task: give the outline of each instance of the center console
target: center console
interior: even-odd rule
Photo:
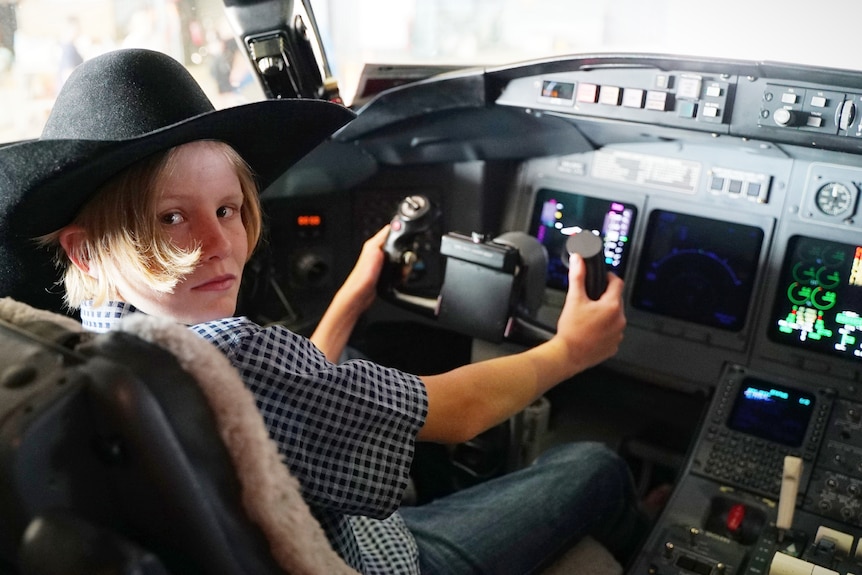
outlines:
[[[680,483],[630,573],[641,574],[701,573],[705,575],[720,574],[855,573],[862,564],[862,550],[858,541],[862,519],[862,404],[831,389],[818,388],[799,380],[789,381],[734,365],[728,365]],[[802,459],[802,471],[798,479],[798,496],[788,504],[796,510],[790,527],[782,532],[776,525],[781,495],[784,461],[787,456]]]

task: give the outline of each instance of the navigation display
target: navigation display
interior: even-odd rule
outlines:
[[[794,236],[788,242],[785,260],[783,264],[768,334],[773,341],[814,351],[859,360],[862,356],[862,273],[862,246],[834,242],[802,236]]]
[[[793,447],[798,447],[802,445],[815,404],[815,395],[794,389],[784,387],[752,377],[746,377],[742,382],[727,424],[730,429]]]
[[[752,295],[759,257],[765,234],[760,227],[662,210],[654,210],[649,217],[638,273],[633,286],[632,305],[638,309],[707,326],[730,331],[740,331],[744,326]]]
[[[627,261],[637,210],[635,206],[621,202],[548,189],[540,189],[536,196],[529,233],[538,239],[547,249],[549,260],[547,274],[547,287],[564,290],[568,287],[568,270],[562,260],[568,236],[581,230],[598,231],[604,242],[604,259],[609,270],[623,278]]]

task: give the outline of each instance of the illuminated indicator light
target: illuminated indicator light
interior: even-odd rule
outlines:
[[[809,406],[811,405],[811,400],[808,398],[799,398],[798,402],[802,405]]]
[[[319,215],[301,215],[297,217],[297,225],[301,227],[317,227],[321,225],[322,221],[322,217]]]
[[[563,205],[552,199],[543,204],[540,219],[542,224],[546,226],[553,226],[555,222],[556,218],[555,214],[562,208]]]
[[[857,246],[855,250],[853,263],[852,263],[850,276],[848,281],[849,285],[856,286],[862,286],[862,262],[862,247]]]
[[[547,227],[543,226],[538,229],[537,234],[537,239],[541,242],[539,243],[544,243],[544,241],[546,234]]]

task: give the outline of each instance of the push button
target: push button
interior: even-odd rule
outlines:
[[[641,89],[635,89],[627,88],[623,90],[622,103],[623,107],[636,108],[643,108],[644,105],[645,91]]]
[[[596,103],[598,98],[599,87],[595,84],[582,83],[578,85],[576,100],[583,103]]]
[[[695,102],[683,101],[679,103],[678,115],[682,118],[695,118],[697,111],[697,103]]]
[[[797,104],[799,100],[798,95],[794,93],[784,93],[781,97],[781,102],[784,104],[788,104],[790,105]]]
[[[668,94],[666,92],[654,91],[650,90],[647,94],[646,103],[646,109],[657,111],[666,111],[667,109]]]

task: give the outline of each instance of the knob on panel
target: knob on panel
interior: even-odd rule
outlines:
[[[323,259],[317,255],[312,253],[305,253],[296,259],[293,268],[294,279],[298,281],[305,286],[319,285],[328,276],[329,270],[329,264]]]
[[[845,100],[838,109],[836,115],[836,123],[839,127],[840,130],[847,131],[854,122],[856,114],[856,104],[851,100]]]
[[[587,270],[587,275],[585,279],[587,293],[590,298],[596,300],[600,298],[607,286],[607,268],[604,261],[603,252],[603,240],[598,236],[586,230],[570,235],[565,244],[563,255],[563,263],[568,267],[568,255],[574,253],[578,253],[583,257]]]
[[[796,112],[784,108],[780,108],[774,111],[773,118],[775,123],[782,127],[786,127],[796,125],[797,121],[798,121]]]

